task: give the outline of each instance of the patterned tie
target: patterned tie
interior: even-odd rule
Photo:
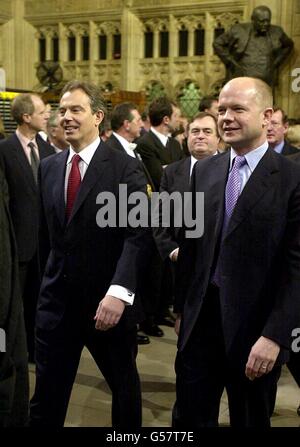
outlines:
[[[229,221],[231,217],[239,196],[241,192],[241,188],[242,184],[241,180],[240,171],[239,173],[240,168],[246,164],[246,160],[244,156],[236,156],[233,162],[233,166],[229,175],[228,178],[225,190],[225,208],[223,224],[221,239],[220,249],[221,251],[222,242],[226,233]],[[218,258],[215,270],[212,281],[220,288],[220,260],[219,253]]]
[[[28,145],[28,146],[30,149],[30,162],[33,175],[35,182],[37,183],[38,170],[39,162],[38,158],[35,151],[35,146],[33,142],[29,142]]]
[[[67,194],[66,215],[68,220],[69,220],[72,210],[81,182],[81,177],[79,167],[79,163],[81,159],[81,158],[78,154],[73,156],[72,160],[72,164],[68,180],[67,190]]]
[[[225,191],[225,210],[223,228],[227,228],[228,223],[231,217],[239,196],[241,192],[241,185],[242,187],[240,172],[239,173],[240,168],[246,164],[246,160],[244,156],[236,156],[233,161],[233,166],[229,175],[228,178]]]

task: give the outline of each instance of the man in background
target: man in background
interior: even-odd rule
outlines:
[[[190,187],[190,180],[193,168],[196,162],[210,156],[218,154],[219,135],[217,125],[217,121],[214,115],[204,112],[198,112],[192,120],[187,129],[188,135],[188,147],[190,156],[184,159],[167,166],[163,174],[160,187],[160,192],[167,191],[170,195],[174,192],[180,192],[183,196],[183,193],[189,191]],[[163,260],[169,259],[173,262],[177,261],[179,249],[179,240],[180,228],[171,227],[169,228],[163,228],[159,227],[154,229],[154,234],[159,251]],[[171,210],[171,223],[173,222],[174,214],[174,207]],[[170,206],[174,206],[173,201]]]
[[[106,142],[110,147],[137,159],[144,174],[147,185],[148,196],[150,197],[154,187],[153,182],[149,173],[139,154],[136,150],[137,144],[133,142],[140,137],[142,125],[141,116],[135,104],[126,102],[115,106],[111,114],[111,125],[113,133]],[[154,315],[159,297],[161,274],[161,263],[153,239],[151,238],[151,249],[144,276],[139,278],[139,285],[138,290],[144,311],[146,315]],[[137,336],[137,340],[138,344],[150,344],[150,338],[138,331]]]
[[[0,294],[0,350],[0,428],[9,427],[13,428],[27,426],[28,420],[29,386],[27,352],[22,298],[20,293],[19,282],[17,252],[13,227],[9,210],[9,205],[8,188],[1,167],[0,170],[0,284],[1,289]]]
[[[269,145],[274,151],[283,155],[290,155],[295,153],[299,153],[299,149],[293,146],[287,141],[285,139],[289,127],[288,118],[285,112],[280,108],[274,108],[274,112],[268,125],[267,130],[267,138]]]
[[[58,111],[54,111],[50,116],[47,122],[47,130],[48,138],[49,142],[54,149],[56,153],[58,153],[69,148],[69,144],[67,140],[65,139],[64,130],[60,124],[59,115]]]
[[[198,107],[199,112],[207,112],[217,117],[218,113],[218,100],[216,97],[212,96],[204,96],[201,100],[199,104],[199,109]]]
[[[34,361],[34,330],[36,305],[40,282],[40,276],[37,251],[38,243],[38,226],[39,222],[37,176],[40,160],[54,153],[54,149],[40,137],[37,137],[38,132],[45,127],[48,118],[45,114],[45,104],[37,94],[25,93],[17,96],[13,101],[11,107],[11,113],[17,124],[16,132],[6,139],[0,142],[0,161],[8,186],[10,212],[16,237],[19,263],[19,273],[21,292],[23,298],[27,339],[27,345],[30,363]]]

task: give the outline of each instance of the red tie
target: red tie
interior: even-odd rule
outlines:
[[[81,158],[79,155],[74,155],[72,159],[72,165],[69,176],[68,180],[67,191],[67,198],[66,213],[67,219],[69,219],[71,214],[72,210],[81,182],[81,177],[78,163],[80,162]]]

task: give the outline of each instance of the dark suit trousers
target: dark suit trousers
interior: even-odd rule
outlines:
[[[280,373],[280,367],[274,368],[272,372],[253,381],[248,380],[245,375],[245,364],[235,368],[229,363],[225,351],[221,320],[218,288],[210,286],[202,307],[198,320],[184,349],[177,354],[175,367],[177,377],[176,381],[177,399],[173,412],[173,425],[175,429],[210,427],[218,426],[218,421],[220,401],[224,388],[226,388],[229,406],[230,422],[232,427],[267,427],[271,424],[269,420],[270,408],[270,397],[276,388]]]
[[[34,341],[35,319],[37,302],[39,291],[40,284],[39,275],[38,263],[36,254],[30,261],[26,262],[19,262],[19,273],[20,281],[21,295],[23,299],[24,313],[25,327],[26,331],[27,345],[29,356],[29,360],[32,361],[34,360]]]
[[[89,350],[112,392],[112,423],[113,427],[134,429],[141,427],[141,396],[140,383],[135,361],[137,353],[136,334],[136,328],[129,330],[124,328],[122,321],[113,329],[103,332],[95,329],[92,317],[90,317],[91,322],[80,328],[69,315],[68,319],[64,317],[62,322],[53,331],[47,331],[36,328],[36,386],[34,395],[31,401],[30,418],[30,426],[46,426],[59,427],[63,426],[72,389],[79,363],[82,350],[85,345]]]

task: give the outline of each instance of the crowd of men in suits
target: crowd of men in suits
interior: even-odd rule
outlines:
[[[150,343],[150,336],[163,336],[162,325],[174,326],[179,338],[176,362],[177,394],[172,423],[175,428],[214,426],[218,424],[219,403],[224,387],[228,392],[231,426],[269,426],[276,399],[276,388],[282,364],[288,360],[291,330],[300,323],[298,290],[300,285],[300,167],[283,155],[295,154],[294,161],[300,161],[299,150],[285,142],[288,121],[283,109],[273,108],[271,89],[262,81],[251,78],[236,78],[225,85],[218,98],[208,98],[200,104],[200,111],[189,123],[187,133],[188,157],[172,134],[180,124],[180,108],[166,96],[153,100],[148,109],[150,128],[145,130],[136,104],[124,103],[115,106],[110,117],[111,131],[106,120],[106,107],[98,87],[85,82],[71,81],[63,89],[58,110],[48,118],[41,98],[35,94],[21,94],[12,102],[12,114],[17,123],[17,132],[0,143],[1,218],[7,230],[2,256],[9,260],[4,309],[0,309],[0,323],[11,320],[7,326],[11,347],[0,363],[0,400],[4,397],[2,425],[22,426],[27,424],[28,378],[26,351],[29,360],[36,363],[36,385],[30,408],[30,426],[63,426],[83,346],[88,348],[112,392],[112,426],[122,428],[139,428],[142,423],[141,387],[136,365],[137,345]],[[99,208],[98,195],[102,192],[110,192],[116,198],[116,209],[120,209],[119,184],[126,184],[128,193],[145,193],[151,201],[152,192],[204,192],[204,235],[196,240],[185,238],[185,230],[172,225],[175,209],[170,207],[171,227],[145,228],[133,226],[99,228],[95,219]],[[299,356],[293,355],[290,367],[299,383]],[[38,133],[46,128],[47,142]],[[175,297],[174,315],[168,310]],[[23,325],[23,305],[26,334]]]

